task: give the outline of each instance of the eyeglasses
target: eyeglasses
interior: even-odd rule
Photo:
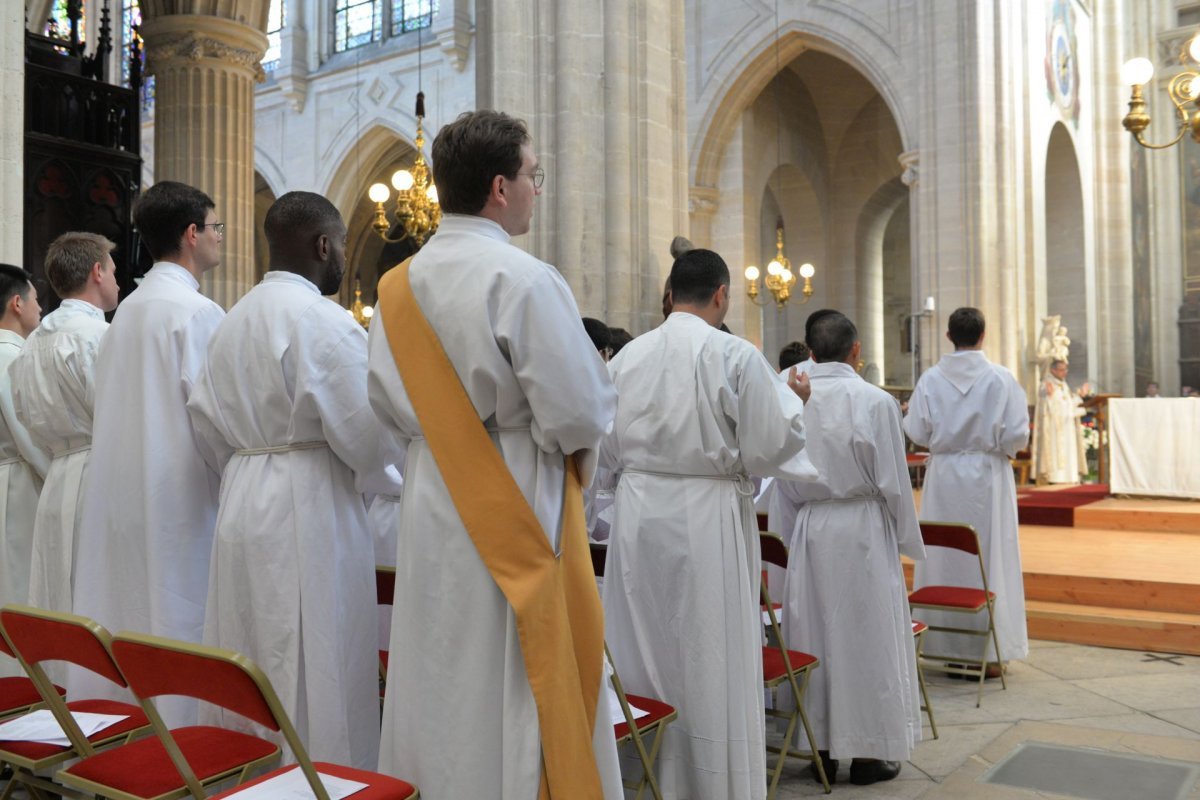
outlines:
[[[544,183],[545,175],[544,167],[537,167],[533,172],[518,172],[517,175],[525,175],[531,177],[535,189],[540,189]]]
[[[204,223],[198,226],[200,228],[206,228],[204,227],[212,228],[218,235],[223,237],[225,230],[225,222],[215,222],[213,223]]]

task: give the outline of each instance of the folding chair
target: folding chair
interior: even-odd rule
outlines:
[[[18,658],[37,690],[40,701],[48,707],[70,742],[69,746],[26,741],[0,741],[0,761],[13,767],[13,778],[0,796],[0,800],[7,800],[18,783],[25,785],[34,797],[45,797],[41,790],[68,797],[92,796],[73,792],[36,774],[77,758],[84,760],[138,744],[134,738],[149,731],[149,721],[140,708],[130,703],[99,699],[65,701],[59,689],[46,676],[42,663],[48,661],[66,661],[88,669],[124,688],[128,685],[110,656],[108,633],[94,621],[81,617],[9,604],[0,611],[0,628],[5,644],[2,649]],[[86,738],[71,716],[72,712],[122,715],[127,718]]]
[[[785,762],[789,756],[813,762],[827,794],[832,792],[803,703],[812,670],[819,666],[819,660],[813,655],[788,649],[778,623],[778,618],[764,579],[760,584],[761,602],[769,616],[770,638],[774,643],[762,647],[764,685],[778,701],[776,689],[786,682],[791,690],[793,701],[792,708],[786,711],[776,708],[765,709],[768,716],[786,720],[787,724],[781,747],[767,745],[767,751],[778,755],[771,777],[767,800],[774,800]],[[760,545],[763,561],[787,570],[788,552],[781,538],[775,534],[760,532]],[[791,752],[791,744],[798,722],[802,724],[810,746],[810,753]]]
[[[913,619],[912,628],[915,646],[917,671],[922,703],[920,710],[925,712],[928,716],[934,740],[939,738],[932,708],[926,686],[922,661],[923,635],[929,628],[924,622]]]
[[[978,687],[977,708],[981,705],[985,677],[988,663],[998,663],[1003,690],[1007,688],[994,619],[995,594],[988,589],[987,574],[977,535],[971,526],[959,523],[921,522],[920,526],[925,548],[942,547],[954,549],[976,557],[983,589],[967,586],[925,586],[909,594],[910,607],[974,615],[986,612],[987,626],[985,630],[929,625],[928,630],[982,637],[983,643],[980,658],[976,661],[953,656],[922,654],[922,659],[943,662],[945,672],[973,677],[976,670],[953,664],[978,665]],[[989,641],[995,648],[997,662],[991,662],[987,659]]]
[[[395,567],[382,565],[376,565],[375,572],[376,578],[377,606],[393,606],[394,600],[396,573]],[[379,657],[379,694],[381,703],[385,695],[389,649],[380,649],[378,653]]]
[[[182,734],[191,728],[168,730],[154,709],[150,699],[166,695],[179,695],[194,698],[220,706],[282,735],[298,764],[276,769],[261,777],[215,796],[223,798],[235,796],[245,789],[296,769],[301,770],[317,800],[330,800],[317,772],[367,784],[367,788],[353,795],[356,800],[407,800],[418,797],[416,788],[405,782],[375,773],[332,764],[313,763],[265,674],[249,659],[231,651],[122,631],[113,640],[113,653],[135,695],[140,699],[177,774],[196,800],[206,798],[202,784],[206,782],[195,768],[197,760],[184,753]],[[248,735],[275,751],[252,766],[277,758],[280,749],[274,744]],[[205,728],[226,735],[247,736],[218,728]]]
[[[611,680],[626,722],[614,724],[614,733],[618,747],[628,742],[632,744],[643,766],[643,773],[639,781],[623,781],[624,787],[636,790],[635,800],[640,800],[644,791],[648,786],[655,800],[663,800],[655,777],[653,767],[661,746],[666,726],[677,718],[677,710],[669,704],[650,698],[625,693],[606,643],[605,656],[611,670]],[[595,577],[604,578],[607,549],[607,544],[594,542],[590,545]],[[635,720],[631,705],[649,713]],[[651,736],[648,748],[646,740]]]
[[[0,722],[18,716],[43,705],[35,683],[29,677],[0,677]],[[0,635],[0,653],[16,659],[15,655],[4,638]],[[65,689],[54,684],[55,691],[61,696],[65,696]]]

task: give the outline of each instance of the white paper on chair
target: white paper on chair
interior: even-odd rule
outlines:
[[[607,689],[609,716],[611,724],[615,725],[626,723],[626,719],[622,710],[619,699],[614,689],[608,684]],[[635,720],[649,715],[650,712],[639,708],[631,703],[629,705],[632,714]]]
[[[0,724],[0,740],[11,741],[26,741],[43,743],[66,747],[70,747],[70,742],[49,708],[32,712],[16,719]],[[72,712],[72,716],[86,738],[89,737],[117,723],[127,719],[127,715],[116,715],[81,712]]]
[[[262,782],[233,793],[229,797],[236,797],[240,800],[315,800],[315,796],[303,772],[298,767],[289,771]],[[331,800],[341,800],[368,787],[366,783],[344,779],[318,772],[320,778]]]

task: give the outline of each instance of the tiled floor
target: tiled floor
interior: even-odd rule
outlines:
[[[927,679],[941,738],[922,741],[896,780],[867,787],[849,785],[848,765],[844,763],[832,796],[846,800],[1017,800],[1056,797],[1027,790],[977,783],[985,771],[1025,740],[1127,752],[1200,763],[1200,657],[1157,654],[1034,641],[1028,660],[1011,665],[1006,692],[989,680],[981,708],[975,708],[975,687],[928,669]],[[782,799],[824,795],[822,789],[809,778],[806,765],[796,761],[785,769],[778,797]],[[1193,786],[1187,800],[1200,800],[1200,786]]]

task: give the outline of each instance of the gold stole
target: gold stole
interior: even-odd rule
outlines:
[[[414,298],[408,275],[411,258],[384,274],[377,291],[388,343],[408,395],[448,492],[478,553],[514,611],[524,663],[537,708],[542,751],[539,799],[601,800],[602,792],[592,746],[603,659],[603,617],[590,559],[578,469],[573,456],[567,456],[559,559],[555,554],[540,523],[485,428],[434,331]]]

